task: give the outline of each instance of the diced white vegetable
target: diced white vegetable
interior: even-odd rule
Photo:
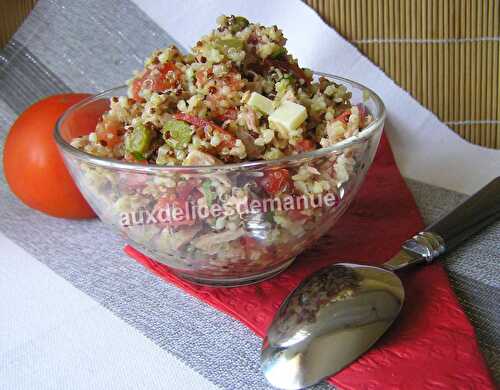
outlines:
[[[240,228],[233,231],[228,230],[220,233],[208,233],[204,235],[198,237],[192,240],[192,244],[197,248],[205,251],[210,254],[215,254],[219,249],[219,245],[224,243],[233,241],[241,237],[245,234],[244,229]]]
[[[264,96],[256,92],[252,92],[248,101],[248,105],[265,114],[270,115],[274,110],[273,104],[272,100],[271,100]]]
[[[271,127],[280,130],[285,129],[289,131],[297,129],[307,118],[307,111],[305,107],[299,104],[289,101],[284,101],[269,117],[269,123]]]
[[[221,164],[221,161],[209,154],[193,149],[195,150],[191,150],[183,162],[183,165],[188,166],[204,166],[217,165]]]

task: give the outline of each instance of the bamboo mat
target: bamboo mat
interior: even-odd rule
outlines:
[[[464,138],[474,143],[500,149],[500,0],[306,0],[327,22],[354,44],[399,84]]]
[[[464,138],[476,144],[500,149],[500,0],[304,0],[311,6],[331,25],[354,44],[392,78],[424,105],[437,114],[439,118]],[[37,0],[0,0],[0,47],[3,46],[34,5]]]
[[[6,45],[8,41],[27,16],[36,3],[36,0],[0,0],[0,49]]]

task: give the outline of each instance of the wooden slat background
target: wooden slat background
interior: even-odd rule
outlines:
[[[424,105],[434,112],[461,136],[474,143],[500,149],[500,0],[306,0],[325,20],[383,69],[386,73]]]
[[[4,47],[12,35],[17,29],[36,3],[36,0],[0,0],[0,48]]]
[[[430,109],[459,134],[473,143],[500,149],[500,0],[304,0],[311,6],[333,27],[354,44],[392,78],[424,105]],[[34,5],[37,0],[0,0],[0,48],[4,45]]]

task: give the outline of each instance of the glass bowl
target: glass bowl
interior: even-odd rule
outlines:
[[[259,161],[213,166],[178,166],[174,167],[136,164],[93,156],[70,146],[71,139],[92,132],[101,115],[109,106],[109,98],[126,94],[126,86],[118,87],[88,98],[69,109],[58,121],[55,131],[55,138],[66,164],[78,187],[101,220],[122,234],[132,247],[170,268],[174,273],[187,280],[202,284],[231,286],[252,283],[271,277],[288,267],[298,255],[309,247],[334,225],[352,201],[371,164],[379,142],[385,118],[385,110],[381,99],[368,88],[347,79],[317,73],[345,86],[352,94],[352,104],[362,103],[374,120],[356,135],[329,147],[272,161]],[[274,194],[272,187],[287,182],[285,193]]]

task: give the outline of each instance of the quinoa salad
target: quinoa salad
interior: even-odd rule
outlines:
[[[317,77],[308,69],[302,68],[285,47],[286,38],[276,26],[266,27],[239,16],[220,16],[215,29],[196,43],[189,53],[183,54],[174,46],[154,51],[146,60],[143,69],[135,73],[127,83],[127,95],[111,97],[107,110],[89,134],[73,139],[70,145],[86,153],[104,158],[143,165],[201,167],[279,159],[332,146],[360,132],[374,120],[363,104],[351,105],[351,92],[345,87],[325,77]],[[138,247],[161,261],[182,269],[202,271],[209,275],[233,275],[239,272],[261,272],[296,255],[299,248],[316,240],[328,227],[326,221],[335,217],[337,203],[342,199],[346,185],[360,164],[363,151],[350,148],[307,163],[214,174],[196,174],[166,169],[165,174],[113,173],[101,167],[87,165],[83,168],[84,193],[94,207],[103,209],[98,214],[120,228]],[[220,206],[223,212],[199,217],[193,208]],[[173,220],[171,212],[160,221],[157,212],[172,207],[179,208],[183,217]],[[252,201],[270,198],[276,203],[265,209],[248,207]],[[287,197],[301,198],[292,209],[282,207]],[[319,207],[306,207],[309,199],[322,196],[324,200]],[[326,202],[324,196],[332,193],[331,203]],[[145,223],[148,213],[154,223]],[[146,212],[141,218],[137,215],[141,210]],[[243,213],[240,204],[247,204]]]

